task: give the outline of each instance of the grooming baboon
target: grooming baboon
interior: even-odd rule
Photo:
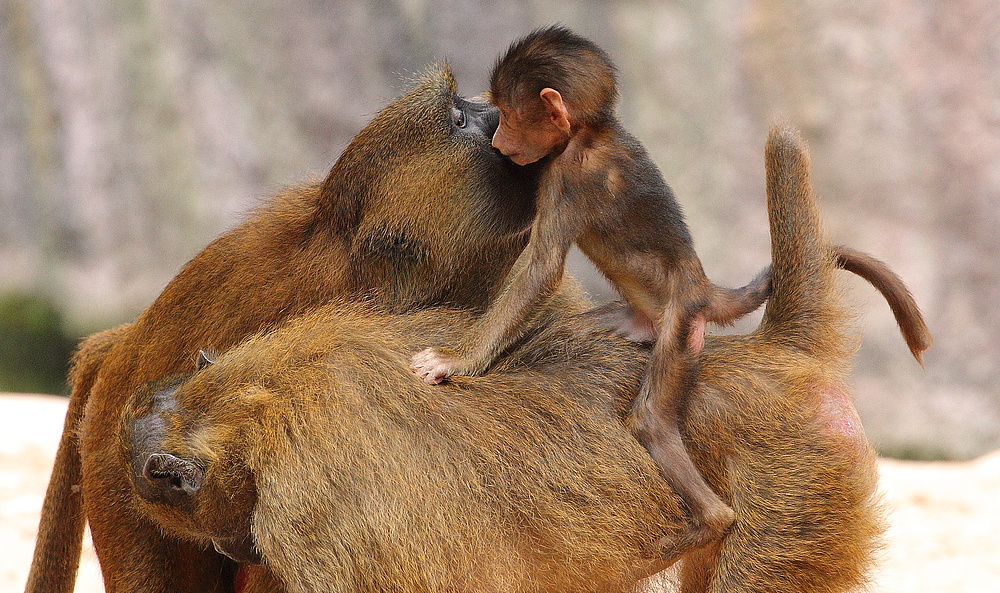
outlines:
[[[290,591],[624,591],[667,563],[652,560],[684,532],[684,517],[653,464],[622,422],[641,380],[645,361],[638,346],[597,328],[589,319],[550,302],[532,331],[485,377],[463,378],[434,389],[406,369],[412,347],[455,339],[475,323],[467,312],[433,309],[407,314],[388,314],[359,306],[331,305],[237,346],[191,377],[167,377],[138,389],[131,423],[122,426],[121,439],[131,443],[133,476],[149,516],[163,529],[248,561],[258,554]],[[843,384],[852,348],[833,284],[834,259],[852,256],[824,245],[809,182],[807,155],[794,132],[773,130],[767,144],[768,201],[772,236],[773,293],[760,328],[749,335],[709,337],[681,428],[699,469],[738,515],[726,537],[685,557],[681,573],[683,591],[835,592],[862,587],[883,527],[877,501],[875,460]],[[915,355],[929,344],[929,335],[911,297],[896,276],[866,255],[854,253],[863,262],[855,266],[887,296]],[[276,585],[266,579],[257,592]]]
[[[128,324],[88,336],[81,344],[73,357],[68,383],[73,387],[54,466],[48,487],[36,542],[32,567],[25,591],[60,591],[65,583],[71,592],[76,577],[86,519],[82,507],[80,450],[77,429],[85,410],[90,389],[105,357],[112,346],[127,332]]]
[[[278,326],[284,321],[332,300],[364,301],[389,311],[438,304],[481,310],[494,297],[505,274],[523,247],[533,211],[534,174],[514,166],[489,146],[498,117],[494,107],[458,98],[451,73],[445,70],[425,75],[411,91],[382,110],[347,147],[324,181],[285,191],[191,260],[138,319],[115,334],[106,347],[83,350],[100,354],[100,362],[81,361],[86,370],[75,383],[67,425],[46,498],[28,591],[71,592],[82,531],[78,485],[108,591],[227,590],[233,566],[217,554],[165,535],[143,515],[130,481],[129,445],[113,438],[135,404],[129,395],[151,380],[192,371],[198,348],[222,352],[252,335]],[[87,408],[79,423],[76,414]]]
[[[136,398],[152,404],[139,412],[127,436],[133,443],[133,474],[138,492],[148,500],[148,512],[161,526],[194,536],[244,559],[252,540],[270,567],[291,591],[614,590],[648,572],[650,546],[659,534],[674,534],[680,511],[667,487],[648,467],[651,462],[637,443],[621,446],[628,434],[621,420],[642,371],[642,351],[559,312],[512,357],[503,359],[491,376],[437,389],[424,384],[407,370],[406,353],[411,346],[455,337],[472,325],[470,315],[452,310],[427,310],[412,314],[387,315],[335,306],[298,318],[277,331],[237,346],[185,382],[159,381]]]
[[[519,339],[537,309],[559,286],[568,252],[574,243],[617,288],[630,307],[626,327],[646,329],[655,342],[652,357],[628,423],[690,512],[689,532],[677,541],[677,554],[701,546],[721,536],[734,520],[734,513],[710,488],[686,452],[678,427],[680,410],[690,389],[696,358],[704,343],[705,320],[727,324],[761,306],[767,295],[767,275],[762,273],[753,284],[738,290],[718,288],[706,276],[673,193],[639,141],[623,128],[616,116],[617,85],[615,67],[607,54],[591,41],[558,26],[539,29],[516,41],[494,66],[490,81],[490,97],[500,110],[500,122],[492,144],[520,166],[547,158],[540,176],[536,214],[526,252],[530,259],[455,349],[430,348],[413,356],[412,368],[430,384],[454,375],[476,375],[485,372],[507,347]]]

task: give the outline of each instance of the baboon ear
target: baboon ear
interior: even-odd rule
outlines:
[[[569,132],[570,126],[568,110],[559,92],[551,88],[545,88],[540,91],[540,96],[548,111],[552,123],[560,130],[564,132]]]
[[[210,354],[203,350],[199,350],[196,360],[196,369],[200,371],[207,367],[216,362],[216,356]]]

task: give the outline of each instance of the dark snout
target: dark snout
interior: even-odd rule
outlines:
[[[147,456],[140,472],[134,478],[134,485],[139,496],[150,502],[161,503],[184,509],[191,509],[193,505],[192,497],[199,492],[204,482],[205,470],[194,463],[166,453],[154,453]]]
[[[469,119],[469,124],[473,126],[481,133],[488,138],[492,138],[499,126],[500,115],[498,109],[488,102],[470,101],[466,112]]]
[[[186,461],[169,454],[159,453],[150,455],[147,459],[143,469],[143,476],[153,488],[168,496],[189,496],[199,492],[204,479],[204,471],[192,462]]]
[[[164,444],[168,431],[168,417],[176,412],[177,406],[175,394],[181,384],[181,380],[174,380],[153,388],[149,412],[134,419],[129,429],[130,452],[133,483],[138,494],[147,501],[169,504],[174,506],[189,507],[193,496],[202,488],[205,476],[204,468],[192,462],[164,452]]]

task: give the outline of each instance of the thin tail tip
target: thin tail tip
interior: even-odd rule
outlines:
[[[933,340],[927,332],[913,339],[908,345],[912,355],[921,367],[922,368],[927,368],[923,356],[923,354],[933,345]]]

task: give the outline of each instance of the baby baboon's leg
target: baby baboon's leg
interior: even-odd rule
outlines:
[[[692,461],[682,440],[679,428],[679,416],[685,399],[693,387],[696,359],[688,345],[691,339],[691,330],[704,332],[704,319],[686,312],[684,308],[672,305],[665,311],[658,340],[655,345],[642,387],[631,411],[630,424],[637,439],[647,450],[666,480],[682,499],[690,512],[691,530],[679,538],[671,538],[662,550],[662,557],[675,557],[720,538],[736,518],[732,509],[716,495]]]
[[[628,304],[620,302],[612,302],[590,310],[579,315],[582,319],[586,319],[600,327],[612,330],[617,334],[632,342],[647,343],[652,343],[656,341],[658,329],[654,323],[645,315]]]

